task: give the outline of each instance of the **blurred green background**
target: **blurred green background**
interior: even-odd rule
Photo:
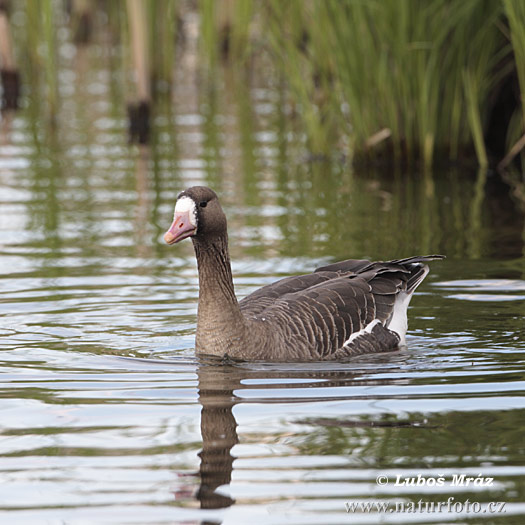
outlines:
[[[380,162],[394,168],[416,166],[427,170],[432,166],[460,162],[485,167],[489,165],[509,166],[520,154],[525,134],[522,99],[525,83],[525,4],[519,0],[289,0],[125,0],[40,0],[1,1],[0,10],[8,27],[0,41],[2,71],[18,71],[22,96],[19,103],[52,127],[61,127],[63,92],[71,84],[61,70],[65,58],[59,48],[66,41],[83,48],[94,43],[104,48],[105,71],[113,79],[107,98],[117,112],[127,106],[131,140],[149,143],[159,105],[168,104],[184,62],[191,54],[200,82],[213,92],[221,70],[226,67],[235,97],[242,97],[243,86],[253,84],[253,76],[260,75],[271,80],[284,115],[283,132],[296,134],[305,150],[312,156],[342,155],[355,163]],[[16,105],[16,89],[7,75],[4,80],[4,106]]]

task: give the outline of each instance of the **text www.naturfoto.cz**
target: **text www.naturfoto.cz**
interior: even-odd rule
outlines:
[[[345,502],[346,513],[452,513],[491,514],[505,513],[505,502],[492,502],[486,503],[472,502],[467,499],[464,501],[455,501],[455,497],[450,497],[445,501],[429,501],[419,500],[415,502],[397,501],[393,502],[367,501]]]

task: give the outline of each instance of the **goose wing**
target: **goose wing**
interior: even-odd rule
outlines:
[[[314,273],[287,277],[275,282],[262,287],[251,294],[242,299],[239,303],[241,310],[247,317],[255,316],[263,313],[267,308],[272,306],[277,300],[290,294],[305,291],[313,287],[331,280],[339,278],[343,274],[351,274],[371,264],[369,260],[348,260],[321,268],[316,269]]]
[[[406,309],[411,294],[428,273],[428,267],[423,263],[432,258],[440,258],[440,256],[428,256],[373,263],[366,261],[345,261],[317,269],[313,274],[285,279],[262,289],[248,297],[241,304],[244,313],[264,318],[269,322],[273,322],[290,337],[307,342],[308,347],[321,359],[335,359],[364,352],[392,350],[404,339],[404,333],[397,333],[386,328],[393,319],[397,303],[402,302],[403,311],[397,314],[405,317],[403,323],[406,331]]]
[[[385,345],[391,349],[396,347],[401,339],[388,331],[385,326],[392,317],[397,294],[406,289],[407,278],[404,272],[390,274],[388,278],[370,273],[366,275],[345,275],[280,298],[259,315],[274,323],[292,339],[305,341],[319,359],[330,358],[346,345],[355,346],[362,341],[352,336],[360,335],[368,340],[372,335],[367,335],[366,328],[372,329],[377,324],[376,330],[383,330],[389,334]],[[382,346],[374,351],[385,350]]]

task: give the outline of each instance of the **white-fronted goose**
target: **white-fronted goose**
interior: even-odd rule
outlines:
[[[391,351],[405,344],[407,325],[407,307],[414,291],[429,272],[425,261],[444,258],[439,255],[413,257],[385,262],[370,262],[366,260],[347,260],[319,268],[310,274],[289,277],[263,287],[238,302],[235,296],[228,248],[227,221],[216,194],[208,187],[196,186],[179,193],[175,207],[174,220],[163,238],[170,245],[188,237],[192,239],[198,264],[199,284],[199,297],[196,342],[197,353],[244,360],[296,361],[340,360],[363,353]]]

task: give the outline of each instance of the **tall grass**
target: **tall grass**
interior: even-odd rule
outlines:
[[[326,48],[327,40],[318,36],[317,31],[324,24],[315,18],[317,13],[302,2],[282,2],[278,0],[270,0],[267,11],[263,15],[267,22],[267,37],[272,57],[283,72],[283,77],[290,89],[293,114],[298,115],[303,127],[310,150],[315,154],[327,152],[334,145],[336,138],[333,119],[336,115],[341,116],[337,93],[334,89],[334,64]],[[349,129],[344,119],[340,119],[339,124],[348,131]]]
[[[508,20],[510,31],[510,38],[515,59],[515,66],[519,82],[520,92],[521,107],[517,108],[508,130],[507,137],[507,146],[509,150],[509,154],[503,161],[503,168],[511,161],[513,156],[517,155],[525,146],[525,69],[525,3],[518,0],[503,0],[506,15]],[[525,164],[525,156],[522,154],[522,168]]]
[[[272,51],[282,66],[294,98],[301,105],[301,116],[315,147],[324,150],[334,145],[315,139],[317,126],[335,126],[338,134],[348,134],[354,155],[360,157],[377,154],[369,151],[371,145],[399,161],[411,162],[418,159],[427,168],[433,163],[435,153],[453,159],[474,144],[480,164],[487,164],[487,157],[483,141],[484,112],[491,87],[499,74],[495,69],[503,54],[509,51],[498,25],[503,17],[500,2],[473,0],[458,1],[438,0],[313,0],[308,2],[272,0],[269,12],[269,42]]]

